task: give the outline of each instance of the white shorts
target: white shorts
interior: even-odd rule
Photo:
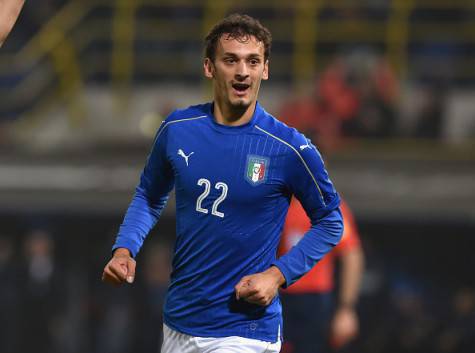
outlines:
[[[184,334],[171,329],[164,324],[163,327],[163,341],[161,353],[276,353],[280,352],[281,346],[280,340],[275,343],[268,342],[235,336],[214,338],[204,337],[197,337]]]

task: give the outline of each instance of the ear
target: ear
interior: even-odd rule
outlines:
[[[263,80],[267,80],[269,76],[269,60],[266,60],[264,66],[262,78]]]
[[[214,65],[211,59],[209,58],[205,58],[203,66],[204,70],[204,74],[206,78],[212,79],[214,76],[214,69],[215,71]]]

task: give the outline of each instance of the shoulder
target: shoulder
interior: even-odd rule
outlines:
[[[307,137],[296,129],[287,125],[270,114],[266,112],[262,116],[260,120],[256,123],[255,127],[260,133],[264,134],[286,146],[290,150],[299,155],[307,149],[316,149]]]
[[[204,103],[206,104],[193,105],[186,108],[181,109],[177,109],[170,113],[166,119],[162,121],[162,122],[156,135],[161,135],[166,131],[170,129],[178,127],[182,127],[194,122],[201,120],[207,117],[208,112],[210,103]]]
[[[203,118],[207,116],[209,108],[210,103],[204,103],[206,104],[193,105],[186,108],[174,110],[164,121],[164,124],[178,122],[191,121]]]

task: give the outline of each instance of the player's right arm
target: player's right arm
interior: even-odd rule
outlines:
[[[1,47],[16,21],[19,14],[24,3],[24,0],[0,0],[0,47]]]
[[[128,277],[135,275],[135,262],[134,258],[140,249],[146,237],[158,220],[161,213],[167,202],[169,193],[172,189],[174,184],[174,178],[172,169],[167,157],[167,120],[162,124],[158,132],[154,142],[153,147],[141,176],[139,185],[137,186],[135,194],[128,208],[112,249],[114,255],[104,269],[103,281],[120,284],[125,281],[129,281]],[[130,273],[133,267],[133,274]]]

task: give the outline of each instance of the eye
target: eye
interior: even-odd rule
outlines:
[[[258,59],[250,59],[249,61],[252,66],[258,65],[260,62]]]
[[[224,62],[228,64],[231,64],[235,62],[236,61],[235,58],[229,57],[225,58],[224,57]]]

